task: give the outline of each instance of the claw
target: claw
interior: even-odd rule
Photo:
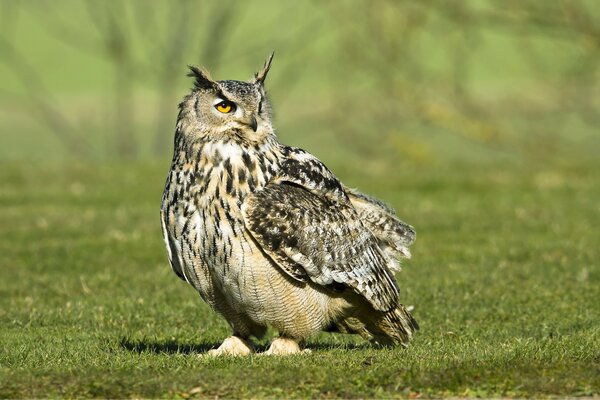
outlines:
[[[254,351],[252,344],[245,340],[236,336],[232,336],[225,339],[221,345],[216,349],[212,349],[207,352],[206,355],[214,357],[219,356],[247,356],[255,352]]]
[[[273,340],[267,351],[262,354],[267,355],[288,355],[301,353],[306,354],[310,354],[311,350],[307,349],[301,350],[300,346],[296,340],[288,338],[284,338],[280,337]]]

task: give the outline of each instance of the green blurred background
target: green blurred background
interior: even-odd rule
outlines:
[[[282,398],[498,397],[591,396],[600,394],[600,267],[600,184],[600,1],[538,0],[298,1],[0,0],[0,398],[114,398],[167,397]],[[273,49],[276,54],[267,84],[274,108],[275,126],[282,142],[307,149],[319,157],[348,185],[388,201],[419,235],[399,278],[402,302],[412,306],[422,329],[408,349],[373,349],[351,336],[323,334],[311,339],[315,357],[286,359],[200,360],[196,356],[229,335],[227,324],[170,271],[160,231],[159,204],[171,156],[178,102],[192,87],[186,64],[205,65],[216,79],[249,79]]]
[[[0,1],[0,161],[66,163],[75,161],[162,160],[168,165],[178,102],[192,84],[185,76],[187,64],[205,65],[216,79],[248,79],[273,49],[276,55],[267,85],[275,110],[275,125],[282,142],[307,148],[329,164],[359,168],[378,174],[399,163],[420,166],[451,162],[562,166],[594,160],[600,148],[600,2],[594,1],[331,1],[133,1],[5,1]]]

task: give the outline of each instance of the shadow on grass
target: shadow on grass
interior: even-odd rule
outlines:
[[[159,341],[145,340],[133,340],[129,338],[122,338],[119,343],[121,347],[131,352],[140,353],[149,352],[159,354],[163,353],[172,354],[200,354],[205,353],[209,350],[217,348],[221,343],[217,342],[211,343],[202,343],[198,344],[182,343],[172,340]],[[309,342],[306,347],[318,351],[364,349],[372,346],[368,343],[338,343],[316,342]],[[256,352],[262,352],[266,351],[268,347],[268,343],[255,345]]]
[[[192,344],[182,343],[172,340],[161,341],[141,340],[132,340],[128,338],[122,338],[119,343],[121,347],[129,351],[138,353],[149,352],[159,354],[163,353],[172,354],[197,354],[206,353],[208,350],[219,347],[220,343],[210,343]]]

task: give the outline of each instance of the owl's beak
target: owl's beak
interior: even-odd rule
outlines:
[[[257,120],[255,116],[251,116],[249,125],[253,130],[255,133],[257,130],[258,125]]]
[[[257,131],[258,127],[258,123],[256,117],[253,115],[247,116],[249,115],[244,115],[244,117],[238,120],[238,122],[251,128],[255,132]]]
[[[254,115],[246,116],[246,114],[243,118],[238,120],[238,122],[251,128],[255,132],[256,132],[258,127],[258,123],[256,118]]]

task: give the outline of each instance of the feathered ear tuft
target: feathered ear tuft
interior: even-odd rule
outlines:
[[[215,81],[211,78],[209,73],[204,69],[196,67],[197,66],[187,65],[190,71],[187,76],[196,78],[194,84],[196,88],[201,89],[208,89],[217,87]]]
[[[257,83],[261,85],[263,85],[271,66],[272,61],[274,56],[274,51],[273,51],[265,63],[261,71],[257,72],[255,75],[255,83]]]

